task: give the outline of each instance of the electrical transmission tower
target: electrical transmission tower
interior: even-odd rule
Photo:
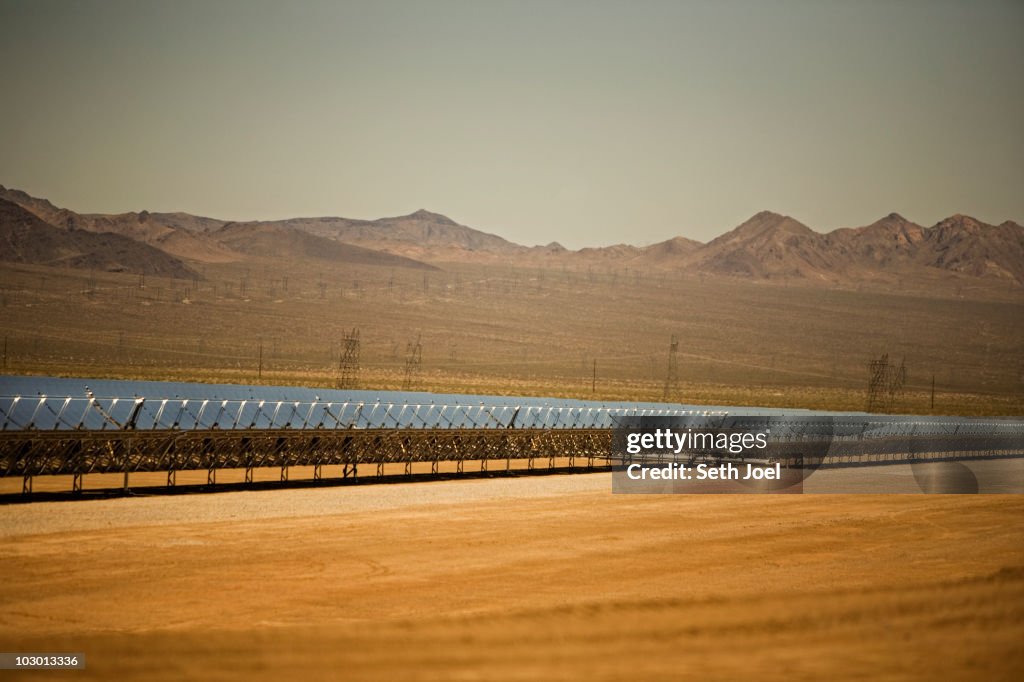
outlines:
[[[353,389],[357,387],[360,356],[360,333],[358,328],[353,328],[351,332],[343,338],[339,362],[337,388],[342,389]]]
[[[403,390],[410,390],[417,380],[422,360],[422,344],[418,335],[415,344],[411,342],[407,344],[407,355],[405,363],[405,370],[403,384]]]
[[[869,362],[869,376],[867,406],[866,412],[874,412],[891,410],[902,393],[906,380],[906,372],[905,361],[901,360],[898,366],[890,364],[888,354],[884,354],[877,359]]]
[[[889,404],[890,408],[896,404],[898,398],[902,397],[907,375],[905,364],[905,360],[901,358],[901,364],[897,367],[893,367],[888,388],[889,390]]]
[[[678,340],[676,335],[672,335],[670,343],[668,365],[664,387],[663,399],[667,400],[674,396],[678,393],[678,362],[677,358],[678,352]]]

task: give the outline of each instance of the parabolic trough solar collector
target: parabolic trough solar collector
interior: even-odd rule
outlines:
[[[714,408],[652,403],[601,402],[543,398],[488,396],[389,391],[364,391],[275,386],[255,386],[14,376],[0,376],[0,430],[33,430],[274,429],[399,428],[613,428],[616,416],[673,416],[709,414]]]
[[[317,388],[16,376],[0,376],[0,431],[106,430],[295,429],[405,428],[478,429],[528,428],[535,429],[614,429],[622,417],[653,417],[710,418],[722,426],[737,428],[770,422],[781,428],[781,417],[795,418],[805,426],[814,415],[828,419],[831,434],[885,435],[892,433],[1023,433],[1024,421],[1018,418],[967,419],[952,417],[887,416],[853,412],[835,412],[735,406],[706,406],[641,402],[608,402],[532,397],[518,397],[391,391],[340,390]]]

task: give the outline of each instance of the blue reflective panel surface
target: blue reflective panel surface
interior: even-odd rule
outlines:
[[[649,403],[603,403],[563,399],[376,391],[348,391],[272,386],[252,386],[5,376],[0,378],[0,421],[2,430],[133,429],[318,429],[376,428],[613,428],[617,417],[633,415],[679,415],[709,412],[703,407]]]
[[[657,416],[692,418],[726,429],[771,428],[776,437],[828,435],[834,439],[902,435],[1023,433],[1024,423],[1019,419],[975,419],[871,415],[863,413],[814,412],[806,410],[648,403],[597,402],[564,399],[375,391],[344,391],[314,388],[100,380],[66,378],[4,376],[0,378],[0,430],[225,429],[473,428],[478,429],[531,428],[567,429],[578,428],[614,428],[624,417]]]

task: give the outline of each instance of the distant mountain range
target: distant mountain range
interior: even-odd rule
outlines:
[[[1024,285],[1024,227],[1012,221],[992,226],[965,215],[954,215],[926,228],[892,213],[869,225],[819,233],[789,216],[763,211],[707,244],[680,237],[644,247],[627,245],[569,250],[554,242],[545,246],[526,247],[455,222],[442,215],[423,210],[404,216],[367,220],[330,217],[251,222],[232,222],[180,213],[79,214],[21,191],[0,187],[0,260],[61,265],[174,276],[189,276],[196,264],[275,257],[409,268],[431,269],[450,261],[498,262],[528,266],[611,267],[678,271],[762,280],[790,279],[839,284],[920,277],[933,280],[937,277],[976,278]]]
[[[159,249],[126,236],[111,232],[93,232],[55,227],[15,203],[0,199],[0,260],[7,261],[112,271],[133,272],[180,278],[192,277],[196,273],[183,262]]]

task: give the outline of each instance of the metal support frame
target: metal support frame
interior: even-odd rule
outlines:
[[[21,476],[25,493],[31,493],[33,476],[72,475],[72,490],[80,492],[85,473],[121,473],[125,492],[129,489],[131,472],[167,472],[167,486],[174,486],[177,470],[207,470],[209,485],[215,485],[215,469],[245,469],[245,483],[253,483],[255,468],[280,467],[283,481],[287,481],[290,466],[313,466],[315,478],[323,476],[323,466],[341,466],[343,479],[356,478],[359,462],[375,465],[378,477],[384,474],[386,464],[402,463],[406,474],[412,473],[415,462],[430,462],[430,473],[438,473],[441,461],[454,462],[458,473],[464,473],[466,461],[480,461],[480,471],[491,470],[491,460],[505,460],[507,472],[513,459],[526,460],[528,470],[534,470],[538,459],[544,457],[552,468],[557,457],[566,457],[572,467],[584,457],[589,469],[614,458],[612,430],[605,428],[442,428],[254,429],[50,430],[27,429],[0,431],[0,476]],[[932,459],[992,457],[1021,454],[1019,433],[987,433],[982,430],[920,435],[911,424],[899,432],[874,435],[871,431],[849,436],[824,437],[807,434],[774,442],[766,456],[790,466],[824,464],[913,461]]]

